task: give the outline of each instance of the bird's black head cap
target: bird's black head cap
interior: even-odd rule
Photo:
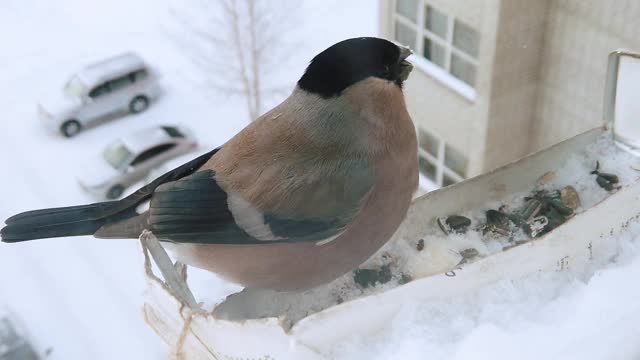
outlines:
[[[412,68],[411,64],[404,59],[412,53],[409,49],[401,47],[387,40],[371,37],[363,37],[344,40],[330,47],[314,57],[298,84],[301,89],[317,94],[325,98],[337,96],[346,88],[369,77],[375,77],[395,82],[398,86],[402,86]]]

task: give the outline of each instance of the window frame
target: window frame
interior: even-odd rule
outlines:
[[[113,79],[108,82],[109,86],[109,92],[118,92],[123,90],[131,86],[133,83],[130,78],[128,74],[126,75],[120,76]],[[124,84],[118,84],[118,82],[122,82]],[[114,87],[117,83],[118,86],[114,88]]]
[[[435,183],[439,187],[443,187],[445,175],[454,180],[456,183],[465,180],[465,177],[452,170],[445,165],[445,149],[447,144],[441,137],[426,129],[417,125],[416,128],[416,132],[422,131],[434,138],[438,140],[437,149],[437,153],[435,157],[419,145],[418,146],[418,157],[422,157],[436,167],[436,178],[432,179],[420,171],[420,175]],[[468,166],[468,158],[467,160],[467,168]],[[465,168],[465,172],[469,171]]]
[[[99,85],[95,86],[88,92],[87,96],[93,100],[98,99],[102,97],[111,93],[110,85],[110,81],[105,81],[107,82],[104,82]],[[105,88],[105,91],[98,95],[95,95],[94,92],[100,88]]]
[[[475,101],[477,96],[476,89],[480,66],[479,60],[457,48],[453,44],[454,30],[456,18],[446,13],[431,5],[428,1],[422,0],[418,0],[417,19],[416,23],[397,12],[397,1],[403,0],[393,0],[391,9],[392,13],[391,20],[391,27],[393,34],[393,40],[397,39],[397,28],[396,23],[400,23],[403,26],[407,27],[417,34],[413,44],[403,44],[410,46],[414,51],[414,55],[412,61],[417,67],[443,84],[470,101]],[[446,39],[434,33],[426,28],[425,20],[427,6],[431,7],[446,16],[447,22],[447,28]],[[457,56],[466,62],[470,63],[476,70],[473,87],[451,73],[451,64],[453,55]],[[444,66],[441,66],[424,57],[424,40],[425,38],[443,48],[445,53]],[[457,20],[476,31],[480,32],[459,19]],[[478,40],[480,46],[481,39]]]

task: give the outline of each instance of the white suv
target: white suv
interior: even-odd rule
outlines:
[[[161,91],[156,75],[136,53],[126,53],[97,63],[90,65],[71,77],[65,86],[63,94],[53,101],[41,103],[39,107],[39,116],[51,126],[56,127],[64,136],[69,137],[77,135],[81,130],[107,118],[111,118],[128,113],[138,113],[147,109],[153,99],[157,98]]]

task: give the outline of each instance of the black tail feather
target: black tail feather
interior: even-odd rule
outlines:
[[[114,205],[118,201],[111,201],[109,202],[103,202],[86,205],[72,206],[66,207],[42,209],[23,212],[12,216],[5,220],[6,225],[27,219],[34,219],[42,216],[49,217],[57,214],[70,217],[75,216],[80,217],[82,216],[89,220],[95,220],[104,217],[103,210]]]
[[[100,228],[100,225],[97,225],[95,221],[84,221],[75,223],[59,224],[35,227],[31,226],[9,225],[1,230],[2,242],[12,243],[43,238],[50,238],[72,236],[87,235],[92,234]]]
[[[130,237],[137,237],[144,225],[143,221],[139,224],[132,218],[138,216],[135,209],[139,204],[149,199],[156,188],[164,183],[174,181],[193,173],[210,159],[220,148],[217,148],[168,172],[121,200],[97,203],[86,205],[44,209],[24,212],[13,216],[5,220],[6,226],[0,231],[1,241],[6,242],[17,242],[45,238],[85,235],[93,234],[105,225],[109,225],[129,219],[131,220],[122,224],[122,228],[114,226],[100,233],[100,237],[113,237],[117,236]],[[141,217],[140,222],[145,220]]]
[[[11,243],[44,238],[64,237],[69,236],[92,235],[103,225],[136,216],[135,209],[130,209],[105,217],[100,217],[100,213],[104,213],[104,209],[115,202],[106,202],[87,205],[45,209],[29,211],[15,215],[5,221],[7,225],[0,231],[3,242]]]

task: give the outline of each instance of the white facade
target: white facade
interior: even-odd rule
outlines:
[[[599,1],[595,0],[474,0],[380,0],[381,36],[412,46],[416,54],[412,60],[416,68],[406,84],[407,103],[421,141],[420,155],[422,175],[441,187],[487,171],[600,124],[607,56],[611,51],[623,47],[640,50],[640,2],[632,0]]]

